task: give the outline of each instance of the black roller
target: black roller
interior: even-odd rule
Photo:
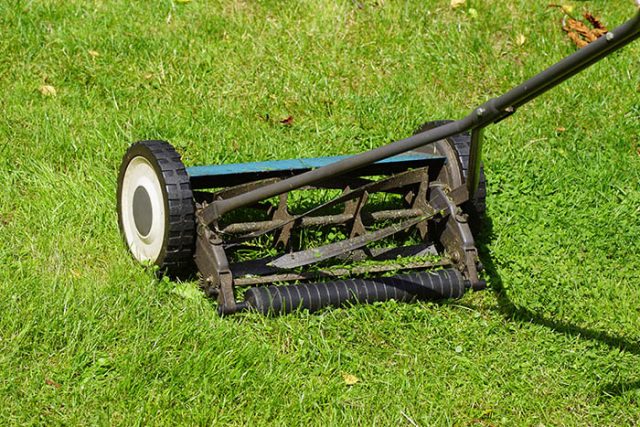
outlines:
[[[246,293],[243,308],[257,311],[264,314],[284,314],[300,308],[305,308],[312,312],[328,306],[338,307],[346,304],[369,303],[392,300],[407,302],[417,299],[426,299],[433,300],[462,297],[465,291],[465,280],[459,271],[454,269],[447,269],[433,272],[426,272],[371,279],[352,279],[297,285],[258,287],[250,288]]]

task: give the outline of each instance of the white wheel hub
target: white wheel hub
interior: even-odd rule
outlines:
[[[121,198],[120,202],[122,227],[128,247],[135,258],[142,262],[156,262],[162,250],[165,234],[165,206],[161,184],[158,175],[150,162],[145,157],[137,156],[132,159],[127,166],[122,183]]]

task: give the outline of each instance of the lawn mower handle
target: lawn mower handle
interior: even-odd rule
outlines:
[[[379,161],[467,131],[472,131],[472,138],[468,174],[466,184],[469,194],[472,198],[479,184],[482,140],[482,130],[490,124],[498,122],[513,114],[518,108],[610,54],[640,37],[640,11],[633,18],[605,35],[504,94],[481,105],[464,118],[363,153],[336,162],[247,192],[227,199],[214,201],[199,212],[201,225],[209,225],[226,213],[293,190],[344,174]]]

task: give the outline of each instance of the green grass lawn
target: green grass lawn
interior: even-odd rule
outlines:
[[[463,117],[474,107],[576,50],[561,29],[562,11],[547,7],[548,0],[468,0],[465,8],[451,9],[449,0],[270,1],[3,1],[0,7],[0,424],[92,425],[261,424],[292,425],[640,425],[640,43],[623,50],[547,94],[486,132],[485,167],[489,183],[488,224],[479,241],[491,289],[450,303],[388,303],[268,318],[250,313],[222,319],[194,283],[161,282],[130,259],[117,230],[115,192],[117,169],[126,147],[137,139],[158,138],[172,141],[188,165],[356,153],[410,135],[423,121]],[[574,2],[576,15],[590,9],[612,29],[635,13],[631,0]],[[359,382],[347,386],[344,375],[355,375]],[[40,93],[43,86],[53,86],[56,95]],[[278,122],[290,115],[295,119],[290,127]]]

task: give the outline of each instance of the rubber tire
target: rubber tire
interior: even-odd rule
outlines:
[[[466,132],[444,139],[450,145],[457,155],[457,160],[463,175],[463,181],[466,182],[468,172],[471,141],[471,136],[469,132]],[[483,163],[480,163],[480,179],[478,189],[472,199],[464,205],[464,210],[471,216],[473,221],[477,222],[481,221],[485,214],[486,210],[486,181]],[[420,133],[453,122],[450,120],[441,120],[428,122],[422,125],[414,134]]]
[[[193,271],[196,233],[195,212],[195,207],[189,178],[180,156],[169,142],[154,140],[138,141],[131,145],[123,157],[118,177],[117,200],[118,221],[121,234],[126,246],[127,240],[123,229],[121,198],[124,174],[130,161],[135,157],[142,156],[152,165],[161,186],[165,212],[164,236],[160,253],[153,264],[157,265],[159,274],[171,277],[181,277],[187,275]]]

